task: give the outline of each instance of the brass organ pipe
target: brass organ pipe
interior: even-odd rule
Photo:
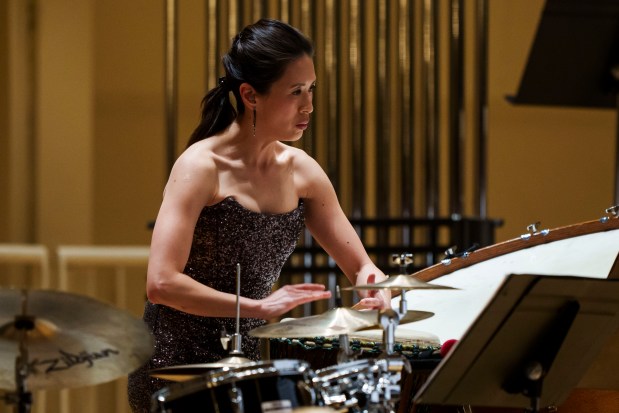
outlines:
[[[487,0],[477,0],[476,17],[476,54],[477,58],[476,67],[476,74],[477,102],[475,114],[477,121],[477,156],[478,214],[480,218],[487,218],[487,178],[486,174],[487,152],[487,68],[488,62],[487,47],[488,25],[488,5]]]
[[[353,172],[354,176],[353,183],[353,203],[352,216],[356,218],[364,216],[364,183],[363,132],[361,125],[363,109],[362,73],[361,58],[362,51],[361,34],[359,29],[363,20],[363,9],[359,4],[359,0],[351,0],[351,20],[350,24],[351,32],[351,36],[350,65],[353,78],[353,92],[351,97],[353,101]]]
[[[402,110],[403,114],[401,118],[401,129],[402,141],[400,150],[401,162],[400,166],[401,214],[405,217],[412,217],[414,213],[414,164],[413,159],[414,137],[414,125],[413,121],[415,113],[414,97],[414,58],[415,48],[413,23],[415,18],[414,5],[410,0],[400,0],[400,34],[400,65]],[[402,236],[407,237],[407,233]]]
[[[449,73],[450,80],[449,95],[449,142],[450,210],[450,214],[462,214],[463,206],[463,192],[462,187],[463,165],[462,144],[464,140],[463,118],[464,114],[464,68],[463,45],[464,13],[462,0],[451,0],[450,7],[450,50]]]
[[[424,132],[426,171],[425,183],[426,197],[426,216],[430,218],[435,217],[438,211],[438,113],[437,84],[438,80],[437,71],[438,66],[436,54],[437,43],[436,39],[437,11],[435,0],[424,0],[423,15],[423,60],[422,71],[424,80],[423,85],[423,94]]]
[[[388,216],[390,187],[389,176],[389,161],[390,131],[389,112],[390,114],[388,79],[386,67],[388,58],[387,50],[388,46],[387,35],[388,19],[385,1],[380,1],[376,3],[375,17],[376,15],[375,23],[377,27],[377,33],[375,45],[377,53],[376,88],[377,104],[375,109],[376,115],[376,160],[378,176],[376,180],[376,195],[375,199],[377,216],[382,217]],[[388,240],[380,238],[380,232],[378,243],[385,244]]]
[[[178,22],[176,0],[166,0],[165,7],[166,34],[165,43],[165,88],[166,130],[166,157],[168,172],[170,172],[175,161],[176,155],[177,130],[178,120],[177,108],[178,106],[178,76],[177,72],[178,54],[177,50],[178,36],[177,30]]]

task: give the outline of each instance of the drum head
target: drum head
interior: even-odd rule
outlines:
[[[437,264],[412,275],[425,281],[458,288],[458,290],[412,290],[407,292],[408,308],[434,312],[434,317],[398,327],[398,331],[410,329],[428,331],[437,335],[441,342],[451,339],[460,339],[487,304],[507,276],[511,274],[530,274],[554,276],[580,276],[596,278],[607,278],[616,264],[619,251],[619,219],[615,218],[605,222],[595,221],[555,229],[526,238],[518,238],[475,251],[467,257],[453,259],[449,264]],[[396,297],[392,301],[392,305],[397,308],[400,298]]]

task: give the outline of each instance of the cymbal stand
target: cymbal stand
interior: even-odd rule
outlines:
[[[344,363],[356,359],[357,354],[350,349],[349,339],[348,334],[339,334],[339,349],[337,355],[337,359],[338,363]],[[336,290],[335,301],[336,307],[340,308],[343,306],[341,297],[341,293],[339,285],[336,285]]]
[[[35,325],[33,316],[27,315],[27,296],[24,290],[22,300],[22,314],[15,316],[14,326],[17,331],[19,342],[19,354],[16,358],[15,367],[15,376],[16,388],[15,392],[9,393],[4,396],[6,404],[15,404],[15,413],[30,413],[32,402],[32,393],[27,390],[26,381],[29,373],[28,352],[26,345],[27,332],[33,330]]]
[[[395,342],[395,331],[400,321],[407,313],[407,302],[405,291],[400,290],[400,301],[398,311],[391,309],[380,309],[378,316],[378,324],[383,328],[383,352],[378,363],[380,370],[379,386],[378,393],[383,397],[378,397],[378,403],[374,404],[374,411],[391,413],[395,412],[395,403],[399,400],[401,388],[400,382],[401,378],[401,372],[404,368],[410,374],[411,368],[409,361],[404,356],[395,354],[394,348]],[[399,264],[401,274],[406,273],[407,266],[413,262],[413,254],[408,253],[392,256],[394,263]]]
[[[236,329],[234,334],[232,336],[232,345],[230,353],[232,355],[243,355],[241,347],[240,322],[240,286],[241,282],[240,280],[241,268],[240,263],[237,263],[236,268],[236,316],[235,325]]]
[[[228,350],[228,343],[231,342],[229,354],[231,358],[235,357],[240,358],[244,358],[244,354],[242,350],[240,328],[240,289],[241,281],[240,277],[241,273],[241,268],[240,263],[237,263],[236,268],[236,309],[235,334],[229,335],[224,332],[223,331],[221,340],[224,348]],[[248,362],[252,360],[246,359]]]

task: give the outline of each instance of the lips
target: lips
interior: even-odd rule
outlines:
[[[304,130],[308,128],[309,124],[309,122],[302,122],[304,123],[299,123],[295,126],[298,128]]]

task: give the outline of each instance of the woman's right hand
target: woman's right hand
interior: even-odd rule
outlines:
[[[259,312],[261,313],[256,315],[257,318],[268,319],[276,317],[286,313],[299,305],[323,299],[327,299],[331,297],[331,291],[325,291],[325,287],[323,284],[307,283],[297,284],[286,285],[276,290],[267,297],[259,301]]]

